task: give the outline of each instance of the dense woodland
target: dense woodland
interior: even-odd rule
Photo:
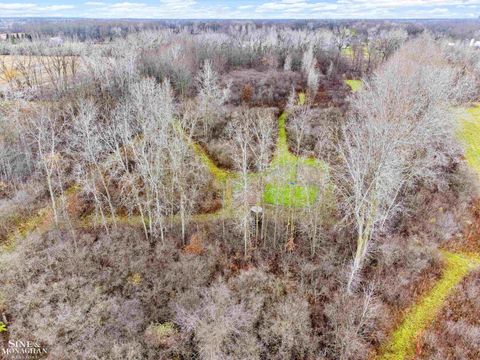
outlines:
[[[10,26],[10,31],[29,35],[0,42],[0,312],[7,331],[0,333],[4,345],[13,338],[35,341],[48,349],[47,359],[370,359],[379,353],[407,309],[441,277],[444,262],[440,249],[478,251],[480,243],[478,177],[465,160],[465,149],[457,134],[462,109],[479,100],[480,52],[468,44],[480,29],[476,23],[350,22],[111,22],[77,21],[29,22]],[[417,347],[419,359],[477,359],[479,355],[479,270],[467,277],[456,294]]]

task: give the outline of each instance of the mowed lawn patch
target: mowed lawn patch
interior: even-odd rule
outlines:
[[[362,85],[362,81],[361,80],[357,80],[349,79],[350,80],[345,80],[345,83],[351,88],[352,92],[356,92],[361,89]]]
[[[313,205],[318,195],[318,189],[313,186],[300,186],[288,183],[289,184],[267,184],[263,196],[263,201],[268,204],[290,207],[297,207],[301,208]]]
[[[345,57],[352,59],[354,58],[355,52],[355,51],[352,46],[347,46],[341,49],[341,54]],[[362,46],[361,52],[362,50],[363,54],[362,54],[365,58],[369,56],[369,51],[367,46]],[[359,53],[360,52],[359,49],[355,50]]]
[[[308,185],[299,181],[299,171],[320,171],[326,174],[327,172],[326,165],[314,158],[299,157],[289,151],[286,130],[286,125],[287,113],[283,113],[278,120],[278,130],[277,147],[275,155],[267,171],[267,177],[271,180],[266,185],[263,194],[263,202],[273,205],[299,208],[312,206],[317,199],[319,190],[317,186]],[[305,101],[299,95],[299,102]]]

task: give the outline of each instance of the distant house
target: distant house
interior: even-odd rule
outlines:
[[[64,39],[62,37],[58,36],[57,37],[53,37],[49,39],[49,44],[53,46],[59,46],[63,45],[64,41]]]
[[[469,46],[472,47],[480,48],[480,41],[476,41],[475,39],[471,39]]]

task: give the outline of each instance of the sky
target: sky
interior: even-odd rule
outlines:
[[[108,18],[201,19],[319,19],[353,18],[385,19],[392,18],[477,18],[480,14],[480,0],[256,0],[238,0],[232,1],[202,0],[86,0],[15,0],[11,2],[0,0],[0,17],[69,17]]]

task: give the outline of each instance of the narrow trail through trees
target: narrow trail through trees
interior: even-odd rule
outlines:
[[[327,165],[314,158],[299,157],[290,152],[287,139],[286,126],[287,113],[283,112],[278,119],[278,132],[276,140],[276,150],[269,166],[265,171],[258,173],[249,173],[249,180],[264,178],[267,182],[263,196],[263,200],[267,205],[280,206],[303,207],[310,205],[316,200],[318,189],[307,185],[303,186],[297,184],[297,172],[299,167],[305,167],[328,173]],[[219,220],[230,219],[235,216],[234,191],[240,176],[239,172],[227,170],[218,167],[202,147],[192,139],[178,126],[177,130],[182,132],[186,141],[201,163],[206,167],[223,191],[223,203],[221,208],[215,212],[195,214],[190,217],[192,222],[197,223]],[[12,248],[17,236],[24,237],[44,224],[48,224],[52,206],[48,206],[21,222],[4,243],[4,248]],[[140,216],[118,216],[113,219],[107,216],[105,220],[111,224],[122,224],[132,226],[142,226],[142,220]],[[73,219],[75,226],[86,228],[102,225],[102,220],[93,214],[80,219]],[[181,220],[177,214],[165,219],[172,224],[177,223]],[[299,106],[305,102],[305,94],[299,93]],[[67,190],[67,195],[72,195],[76,190]],[[272,182],[267,181],[273,178]]]
[[[283,112],[278,119],[278,132],[276,142],[276,149],[273,158],[265,172],[249,173],[250,180],[262,178],[267,181],[263,195],[263,202],[268,205],[280,206],[303,207],[310,205],[317,200],[318,191],[315,187],[301,184],[298,184],[298,168],[303,167],[321,171],[328,176],[328,170],[327,165],[314,158],[300,157],[290,152],[288,144],[286,129],[286,120],[288,116],[287,112]],[[241,174],[235,171],[230,171],[219,168],[208,155],[201,146],[185,135],[185,139],[189,144],[192,150],[207,168],[217,182],[223,189],[224,194],[223,207],[215,213],[207,214],[199,214],[194,217],[204,220],[212,220],[223,217],[227,214],[233,215],[234,211],[233,200],[233,193]],[[305,94],[299,93],[299,105],[302,105],[305,101]],[[277,181],[280,177],[282,181]]]
[[[472,254],[463,254],[441,251],[445,262],[445,268],[441,278],[437,282],[432,289],[425,294],[421,299],[408,310],[405,317],[402,322],[393,333],[388,343],[382,349],[378,360],[399,360],[412,358],[415,353],[416,344],[425,329],[433,322],[443,306],[448,296],[452,294],[455,290],[457,285],[461,282],[470,271],[480,266],[480,255]]]
[[[40,209],[31,215],[18,222],[13,231],[9,233],[0,248],[0,251],[12,251],[14,248],[17,240],[26,237],[33,232],[46,230],[53,222],[53,213],[51,204]],[[70,204],[73,202],[73,198],[77,195],[78,190],[76,186],[71,186],[61,195],[56,198],[57,203],[61,203]]]

